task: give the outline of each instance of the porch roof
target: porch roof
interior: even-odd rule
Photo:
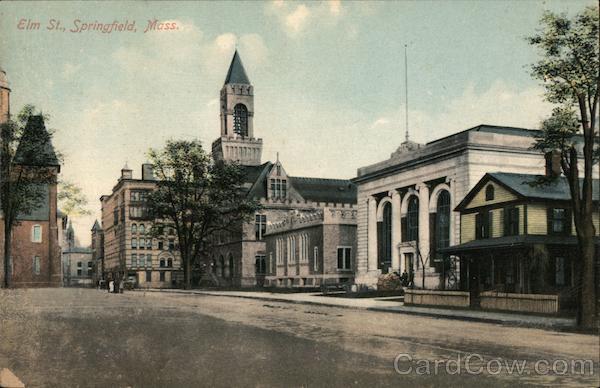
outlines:
[[[474,240],[461,244],[444,248],[437,250],[441,253],[456,254],[484,249],[501,248],[515,248],[529,246],[536,244],[557,245],[577,245],[577,240],[576,236],[521,235],[516,235],[514,236],[508,236],[493,238]],[[599,238],[596,238],[596,245],[600,242]]]

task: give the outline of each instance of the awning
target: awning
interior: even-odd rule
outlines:
[[[576,236],[559,236],[537,235],[516,235],[514,236],[508,236],[493,238],[473,240],[462,244],[439,249],[438,252],[442,253],[453,254],[461,253],[478,250],[489,249],[500,249],[526,247],[538,244],[549,245],[577,245],[577,240]],[[600,243],[600,239],[596,238],[596,244]]]

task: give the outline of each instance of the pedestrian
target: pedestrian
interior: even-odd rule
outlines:
[[[114,281],[111,279],[109,283],[109,293],[113,293],[114,291]]]

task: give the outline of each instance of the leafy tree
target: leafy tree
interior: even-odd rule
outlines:
[[[60,181],[58,184],[58,194],[57,196],[59,207],[64,213],[70,216],[89,215],[92,213],[87,208],[88,203],[88,199],[83,193],[80,187],[69,181]]]
[[[10,118],[0,125],[0,206],[2,211],[4,228],[4,248],[3,267],[4,287],[10,287],[11,272],[11,241],[14,227],[19,224],[19,217],[27,215],[40,206],[46,199],[48,184],[55,184],[59,162],[52,147],[48,148],[51,141],[51,135],[47,130],[39,131],[27,130],[29,126],[44,125],[44,116],[34,114],[35,108],[31,105],[26,105],[17,116],[15,121]]]
[[[210,155],[206,153],[199,141],[189,141],[180,140],[167,142],[163,150],[150,150],[149,155],[157,180],[157,188],[148,197],[148,207],[150,215],[156,222],[152,232],[157,236],[163,235],[166,225],[175,229],[184,272],[184,286],[188,289],[191,285],[191,268],[199,259],[201,254],[208,249],[210,237],[217,232],[231,230],[242,223],[249,220],[259,206],[257,202],[246,197],[246,193],[242,186],[243,182],[243,172],[239,166],[233,163],[215,162]]]
[[[543,121],[541,135],[536,138],[535,148],[545,152],[556,151],[560,156],[560,165],[569,185],[580,259],[575,264],[580,286],[578,322],[585,327],[593,327],[596,311],[596,297],[594,259],[595,255],[592,192],[593,188],[592,169],[595,157],[594,149],[597,145],[597,129],[599,89],[599,10],[594,7],[588,7],[571,19],[564,14],[546,12],[541,19],[542,28],[533,36],[528,38],[529,43],[539,49],[542,58],[532,66],[532,76],[542,81],[546,91],[545,96],[548,101],[557,105],[550,117]],[[582,166],[583,174],[579,173]]]

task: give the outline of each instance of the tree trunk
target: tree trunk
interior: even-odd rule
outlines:
[[[581,264],[580,277],[581,287],[578,317],[579,325],[584,328],[590,329],[594,328],[596,317],[595,260],[594,228],[591,222],[591,218],[586,215],[583,221],[584,224],[581,232],[580,241]]]
[[[9,288],[11,284],[12,277],[11,268],[11,235],[12,229],[6,219],[4,221],[4,287]]]
[[[189,290],[187,289],[191,289],[191,264],[189,256],[186,255],[185,258],[182,254],[182,258],[184,270],[184,289]]]

